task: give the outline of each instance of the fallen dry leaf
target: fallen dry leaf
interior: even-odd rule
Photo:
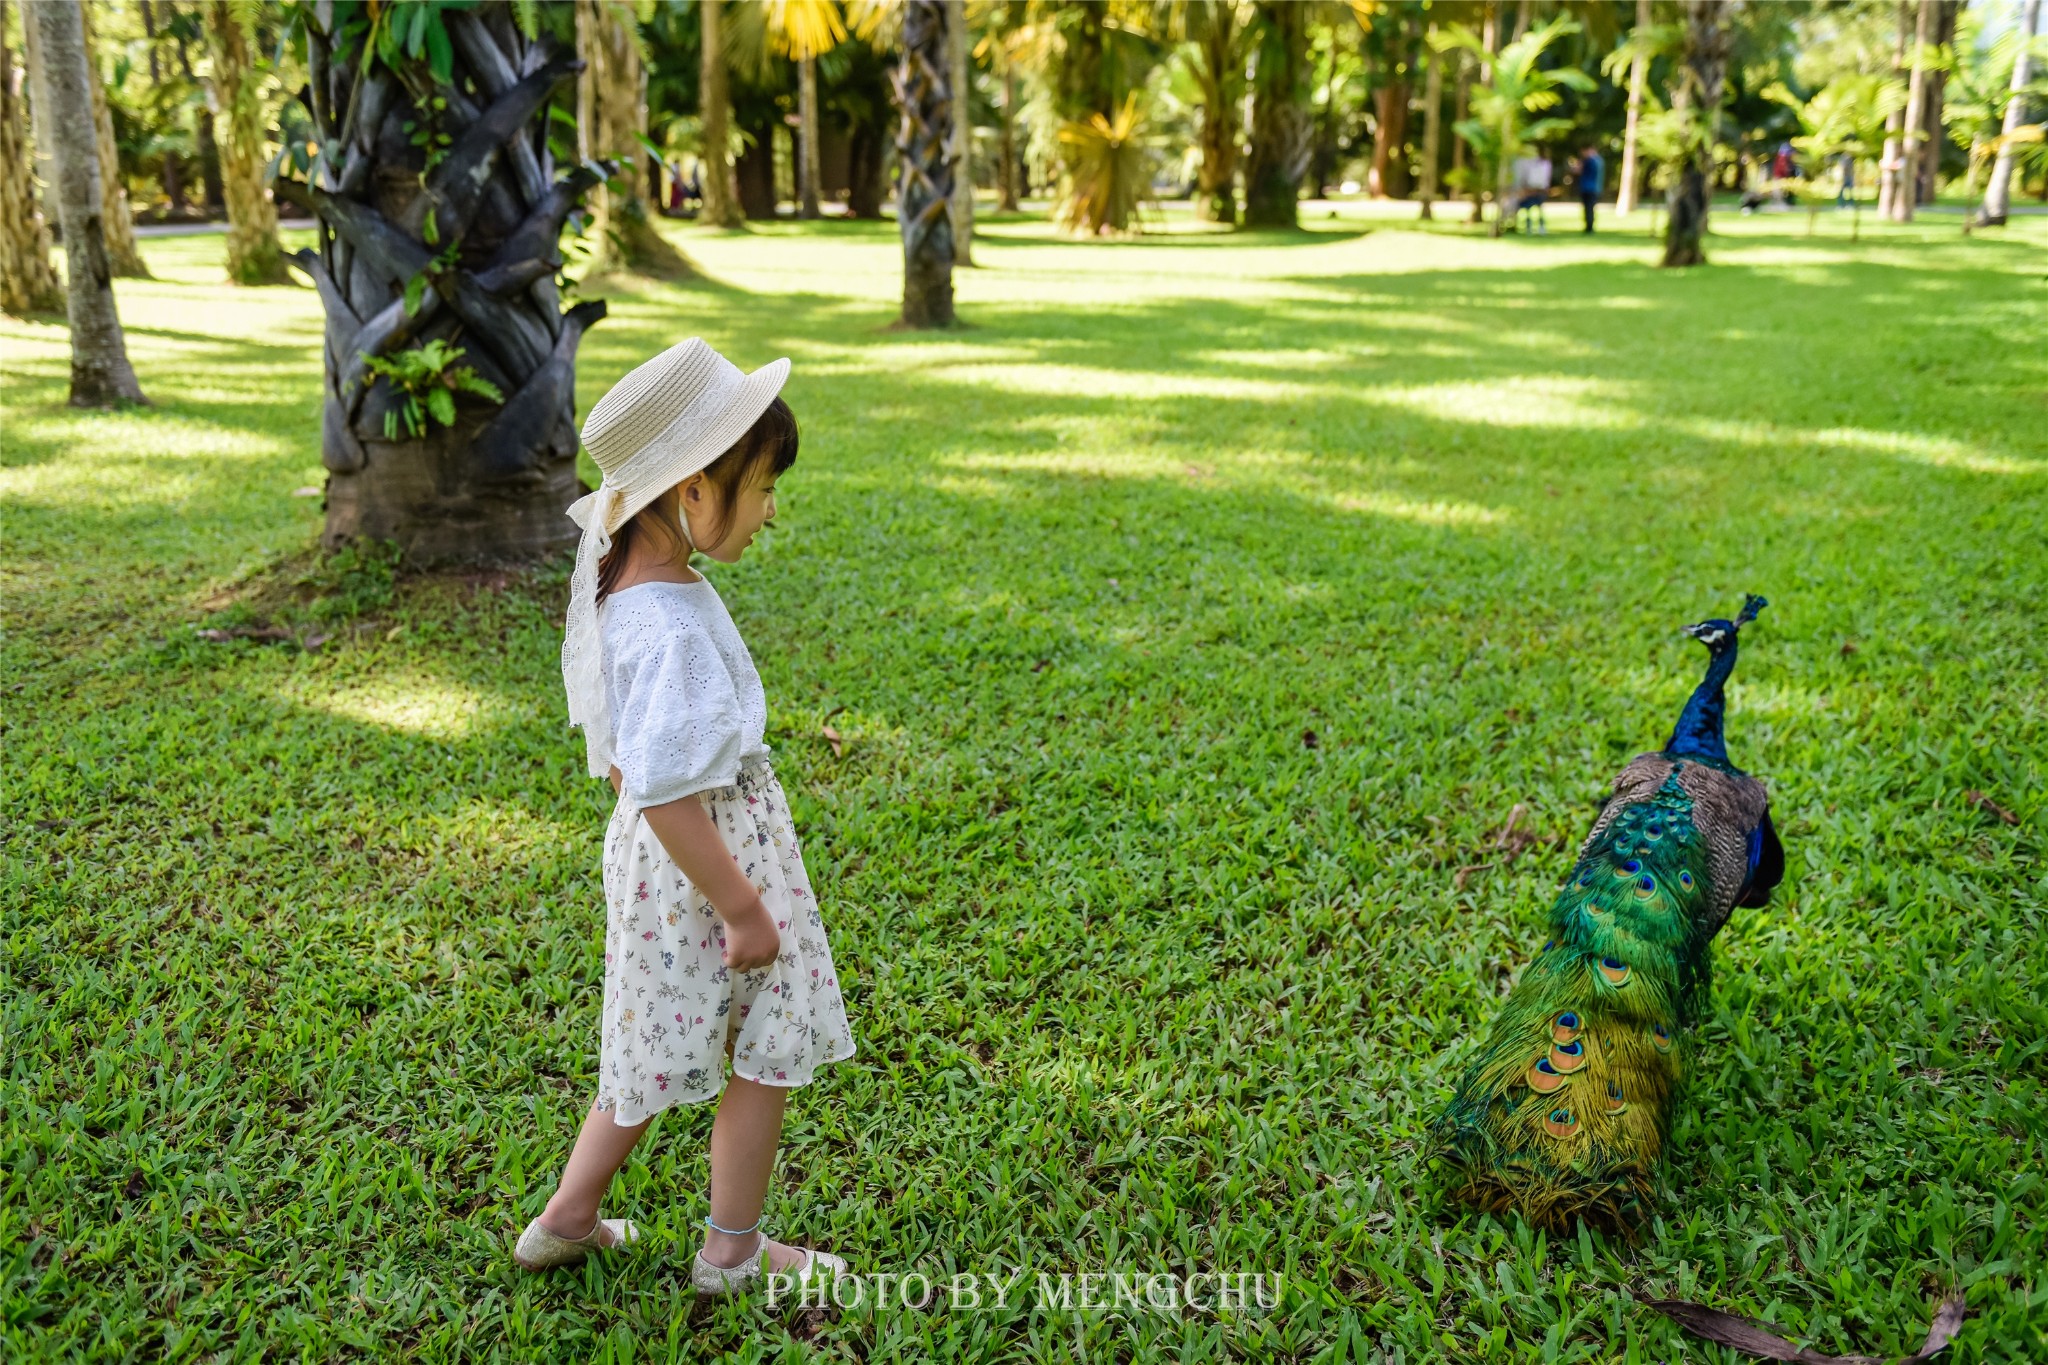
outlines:
[[[1964,800],[2009,825],[2019,825],[2019,818],[2015,813],[1993,801],[1983,793],[1974,789],[1970,789],[1964,793]]]
[[[205,628],[197,631],[198,638],[210,642],[225,642],[237,639],[251,639],[265,641],[287,641],[295,638],[290,631],[278,626],[238,626],[227,628]]]
[[[1461,891],[1465,889],[1468,879],[1474,874],[1493,867],[1494,863],[1488,862],[1461,867],[1455,870],[1453,880],[1454,890]]]
[[[834,758],[843,757],[843,738],[830,724],[826,724],[821,727],[821,734],[831,748]]]
[[[291,496],[301,498],[319,497],[323,495],[324,490],[317,486],[301,486],[293,490]]]
[[[1319,744],[1319,737],[1313,729],[1304,729],[1301,734],[1301,742],[1304,748],[1312,750],[1317,748]]]

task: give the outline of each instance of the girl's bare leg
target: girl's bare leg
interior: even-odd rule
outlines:
[[[724,1228],[747,1229],[760,1219],[779,1144],[786,1094],[784,1088],[757,1083],[735,1075],[730,1078],[719,1105],[711,1136],[711,1221]],[[764,1248],[769,1252],[771,1268],[784,1271],[801,1265],[802,1253],[752,1232],[736,1235],[709,1230],[703,1256],[713,1264],[728,1269],[758,1258]]]
[[[596,1223],[602,1199],[611,1182],[652,1119],[629,1126],[620,1126],[594,1103],[583,1124],[556,1191],[541,1214],[541,1223],[556,1235],[573,1240],[589,1235]]]

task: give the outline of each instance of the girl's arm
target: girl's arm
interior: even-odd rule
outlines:
[[[659,805],[641,808],[641,815],[691,883],[708,898],[725,926],[724,963],[734,970],[750,970],[768,965],[780,954],[780,933],[759,894],[727,850],[699,796],[693,795]],[[616,793],[623,778],[615,765],[608,774]]]

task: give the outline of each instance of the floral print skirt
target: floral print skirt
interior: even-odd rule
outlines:
[[[722,962],[724,928],[707,898],[691,884],[636,808],[621,800],[607,832],[603,877],[608,910],[598,1105],[622,1125],[632,1125],[672,1105],[712,1099],[722,1091],[728,1040],[733,1074],[766,1084],[795,1087],[809,1083],[818,1065],[853,1056],[855,1051],[822,918],[803,864],[782,788],[766,761],[742,769],[735,784],[698,794],[729,851],[758,890],[781,931],[781,955],[765,968],[733,973]]]

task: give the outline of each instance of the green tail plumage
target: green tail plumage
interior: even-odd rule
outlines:
[[[1721,689],[1734,663],[1738,622],[1715,621],[1688,629],[1714,653],[1713,662],[1664,752],[1641,755],[1624,769],[1551,912],[1550,941],[1523,973],[1434,1131],[1438,1152],[1456,1172],[1455,1195],[1465,1202],[1555,1228],[1579,1218],[1626,1231],[1645,1213],[1683,1072],[1688,1030],[1709,988],[1709,942],[1736,904],[1762,904],[1783,867],[1762,784],[1729,765],[1720,743]],[[1753,598],[1740,620],[1747,621],[1763,603]]]

